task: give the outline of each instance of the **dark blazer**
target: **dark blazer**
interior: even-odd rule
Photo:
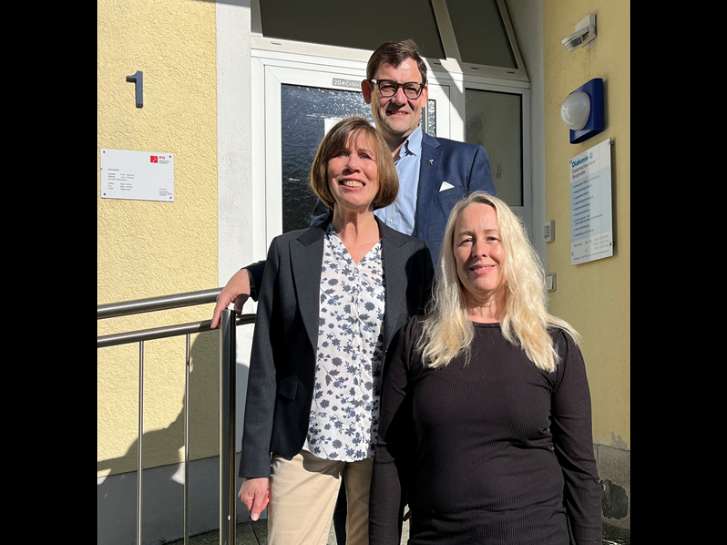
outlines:
[[[413,235],[427,243],[433,259],[438,261],[444,232],[449,215],[455,203],[472,192],[480,190],[495,195],[495,189],[491,176],[489,159],[483,146],[464,143],[442,138],[437,138],[424,133],[422,140],[422,149],[415,217],[415,223]],[[451,184],[453,188],[441,190],[443,182]]]
[[[254,332],[247,391],[239,475],[246,478],[269,476],[272,452],[289,459],[301,450],[307,434],[314,382],[319,318],[320,283],[324,235],[329,220],[303,230],[290,231],[275,238],[270,245],[261,285]],[[432,261],[428,250],[423,242],[389,228],[377,219],[381,236],[383,268],[385,283],[385,312],[383,324],[383,343],[386,351],[395,334],[412,315],[422,312],[429,298],[433,276]]]

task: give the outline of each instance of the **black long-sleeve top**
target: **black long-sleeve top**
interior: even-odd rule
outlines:
[[[600,490],[593,451],[589,392],[583,358],[577,346],[567,334],[556,328],[550,330],[559,359],[554,373],[538,370],[521,349],[504,340],[499,324],[477,324],[468,365],[461,354],[442,369],[425,368],[416,349],[421,332],[421,320],[413,318],[402,332],[385,370],[381,403],[380,436],[376,451],[371,497],[370,545],[399,545],[402,507],[407,502],[412,513],[409,545],[457,544],[506,545],[601,545]]]

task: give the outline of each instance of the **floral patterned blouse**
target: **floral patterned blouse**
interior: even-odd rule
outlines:
[[[385,306],[385,292],[381,246],[380,241],[356,264],[340,238],[329,224],[325,235],[320,288],[319,325],[314,390],[307,439],[304,448],[319,458],[348,462],[362,460],[373,456],[375,439],[378,426],[380,389],[383,363],[383,322]]]

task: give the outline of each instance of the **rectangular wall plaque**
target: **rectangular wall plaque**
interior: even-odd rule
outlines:
[[[581,264],[612,256],[614,247],[612,221],[611,138],[594,146],[570,160],[571,202],[571,264]]]
[[[166,152],[134,151],[114,149],[101,149],[101,198],[114,199],[142,200],[168,202],[174,202],[174,162],[172,154]]]

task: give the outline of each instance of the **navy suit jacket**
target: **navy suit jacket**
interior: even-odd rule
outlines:
[[[436,266],[438,261],[445,227],[450,213],[455,203],[472,192],[480,190],[495,195],[495,188],[491,176],[489,160],[486,152],[482,146],[464,143],[442,138],[437,138],[424,133],[422,140],[422,150],[415,218],[414,236],[426,242]],[[441,189],[445,182],[454,186],[449,189]]]
[[[326,222],[306,229],[291,231],[277,237],[271,243],[261,285],[254,331],[244,419],[244,426],[239,476],[247,478],[262,477],[270,475],[271,452],[290,459],[301,450],[307,434],[314,383],[319,321],[320,282]],[[430,295],[433,271],[428,249],[422,241],[389,228],[378,219],[381,238],[383,270],[385,285],[385,309],[383,325],[383,348],[385,353],[397,332],[412,315],[422,313]]]

